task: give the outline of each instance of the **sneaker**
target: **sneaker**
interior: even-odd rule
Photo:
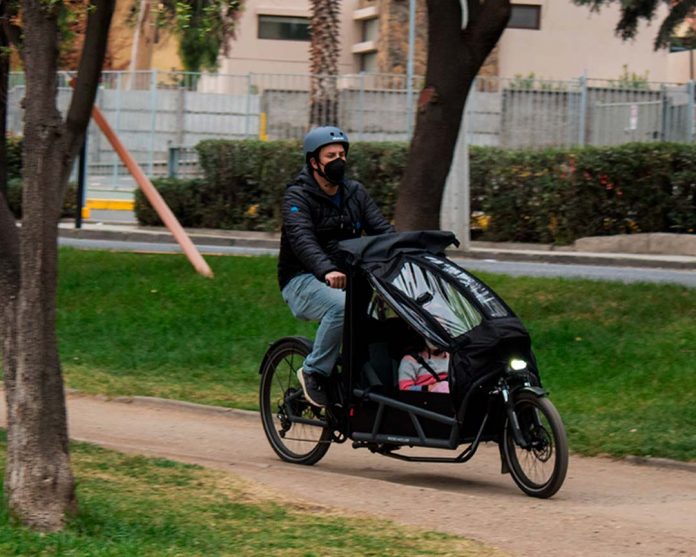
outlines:
[[[319,407],[325,407],[328,403],[328,399],[323,379],[320,375],[305,373],[302,367],[297,370],[297,376],[304,392],[305,398],[313,405]]]

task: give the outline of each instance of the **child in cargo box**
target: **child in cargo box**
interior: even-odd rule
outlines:
[[[418,352],[410,353],[404,356],[399,365],[398,374],[399,390],[427,391],[445,393],[449,393],[449,386],[447,380],[449,360],[449,354],[437,348],[426,341],[426,348]]]

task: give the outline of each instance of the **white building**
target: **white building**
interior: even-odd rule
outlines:
[[[657,19],[650,25],[641,23],[636,40],[624,42],[613,32],[620,16],[618,6],[605,7],[599,13],[574,4],[570,0],[525,0],[524,4],[514,3],[511,23],[501,38],[497,51],[497,59],[487,73],[504,77],[533,74],[540,79],[574,79],[585,73],[589,78],[616,79],[626,72],[646,77],[649,81],[684,82],[689,80],[689,52],[671,54],[665,50],[654,52],[653,43],[659,24],[668,10],[664,5],[659,8]],[[231,45],[229,56],[221,60],[220,74],[306,74],[309,70],[309,32],[310,3],[306,0],[247,0],[238,25],[237,37]],[[365,72],[403,73],[404,60],[388,60],[389,52],[393,58],[397,42],[396,56],[405,57],[408,31],[406,22],[409,1],[401,0],[342,0],[341,5],[341,53],[338,70],[342,74]],[[418,47],[424,42],[424,0],[419,0]],[[416,58],[416,73],[422,73],[423,54]],[[389,48],[384,34],[391,34]]]

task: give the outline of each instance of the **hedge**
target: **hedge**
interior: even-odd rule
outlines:
[[[285,187],[298,173],[304,163],[299,141],[281,141],[265,142],[252,140],[236,141],[206,140],[196,146],[205,178],[193,180],[160,179],[153,182],[183,226],[192,227],[274,231],[281,227],[280,209]],[[404,143],[356,143],[350,147],[350,176],[364,183],[389,220],[393,218],[397,187],[405,161],[406,151]],[[138,221],[144,225],[161,225],[161,221],[139,190],[136,194],[135,210]]]
[[[595,147],[533,151],[514,151],[490,148],[471,148],[472,209],[481,211],[491,218],[483,239],[498,241],[514,241],[565,244],[580,237],[645,232],[668,232],[693,233],[696,229],[696,145],[661,143],[635,143],[612,147]]]
[[[470,164],[472,210],[486,214],[488,225],[481,240],[535,242],[564,244],[585,236],[643,232],[672,232],[693,233],[696,229],[696,145],[669,143],[634,143],[620,146],[538,150],[508,150],[486,147],[471,147]],[[194,227],[261,230],[278,230],[280,226],[280,207],[285,185],[291,181],[303,164],[300,143],[295,141],[205,141],[196,146],[205,178],[190,181],[156,180],[158,188],[184,226]],[[393,218],[397,188],[406,160],[408,146],[404,143],[356,143],[351,146],[348,175],[363,182],[389,219]],[[136,214],[140,223],[147,225],[161,224],[143,196],[136,196]]]
[[[14,137],[7,137],[7,171],[8,175],[7,194],[7,202],[10,209],[16,219],[22,218],[22,181],[21,177],[22,161],[22,139]],[[77,206],[76,197],[77,187],[73,184],[69,184],[61,213],[61,217],[68,218],[75,216]]]
[[[22,141],[20,138],[12,136],[8,136],[6,140],[7,170],[8,182],[13,179],[21,177],[22,159],[21,151],[22,149]]]

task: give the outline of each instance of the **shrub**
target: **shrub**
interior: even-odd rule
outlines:
[[[7,200],[10,210],[17,220],[22,218],[22,181],[20,177],[15,177],[8,181]],[[71,183],[68,187],[64,201],[60,217],[63,218],[72,218],[76,215],[77,201],[76,203],[77,188],[75,184]]]
[[[276,230],[280,228],[282,199],[286,185],[295,177],[304,163],[300,143],[296,141],[213,141],[200,142],[197,147],[200,162],[206,178],[206,189],[204,220],[221,222],[221,228],[233,228],[239,226],[253,230]]]
[[[486,214],[488,226],[480,239],[489,240],[566,244],[585,236],[643,232],[674,232],[693,233],[696,228],[696,145],[669,143],[637,143],[618,146],[535,150],[509,150],[487,147],[470,147],[471,210]],[[303,166],[300,144],[296,141],[203,141],[197,147],[205,178],[200,180],[157,180],[157,187],[183,225],[193,227],[259,230],[280,230],[280,208],[285,187]],[[407,147],[405,143],[376,142],[351,144],[348,174],[364,184],[389,220],[393,220],[398,185],[406,163]],[[138,193],[135,212],[141,224],[159,224],[159,220],[142,196]]]
[[[646,232],[694,232],[696,225],[696,148],[687,144],[658,143],[635,143],[612,147],[593,147],[536,151],[471,148],[472,210],[479,210],[489,216],[489,226],[482,238],[497,241],[510,241],[568,243],[585,236]]]
[[[399,182],[400,182],[406,163],[408,148],[407,143],[387,142],[365,142],[352,145],[350,149],[349,175],[364,184],[367,190],[378,205],[387,219],[393,221]]]
[[[18,137],[8,137],[6,145],[7,149],[7,171],[8,175],[7,194],[7,202],[10,209],[16,219],[22,218],[22,181],[21,177],[22,165],[22,139]],[[77,208],[76,197],[76,193],[77,189],[75,184],[69,184],[66,194],[61,215],[62,218],[67,218],[74,217]]]
[[[299,141],[281,141],[265,142],[254,140],[239,141],[207,140],[197,144],[199,159],[205,178],[198,180],[178,180],[166,179],[152,181],[183,226],[190,227],[278,231],[281,225],[281,207],[285,186],[293,180],[304,164],[301,147]],[[398,183],[405,159],[406,145],[394,143],[358,143],[351,145],[349,175],[364,183],[387,217],[392,219]],[[141,192],[137,192],[135,210],[139,223],[146,225],[161,225],[160,220]]]
[[[22,152],[22,139],[18,137],[10,136],[6,139],[7,159],[7,164],[8,182],[13,179],[21,177],[22,159],[21,150]]]

